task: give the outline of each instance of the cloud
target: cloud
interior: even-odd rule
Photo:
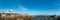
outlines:
[[[19,8],[22,12],[23,13],[28,13],[30,15],[41,15],[42,14],[53,15],[57,13],[59,13],[59,11],[55,10],[31,10],[25,7],[20,5]]]
[[[28,13],[29,11],[29,9],[24,6],[20,5],[19,4],[19,9],[21,13]]]
[[[45,13],[43,10],[31,10],[21,5],[20,4],[19,8],[22,12],[23,13],[28,13],[30,15],[37,15]]]
[[[19,6],[20,10],[25,11],[29,10],[29,9],[23,6]]]

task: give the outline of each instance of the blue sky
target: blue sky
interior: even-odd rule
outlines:
[[[60,0],[0,0],[0,12],[6,11],[11,8],[14,12],[24,13],[28,13],[30,15],[36,15],[45,14],[52,15],[50,14],[55,14],[60,15]]]

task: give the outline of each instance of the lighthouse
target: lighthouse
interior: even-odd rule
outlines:
[[[10,9],[9,8],[8,13],[12,13],[12,9]]]
[[[7,15],[10,15],[11,17],[12,13],[12,9],[10,9],[7,11]]]

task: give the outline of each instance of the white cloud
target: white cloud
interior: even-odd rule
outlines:
[[[19,8],[22,12],[23,13],[28,13],[30,15],[38,15],[45,14],[50,15],[54,15],[56,13],[60,13],[56,10],[30,10],[27,8],[23,6],[19,6]]]
[[[29,10],[29,9],[23,6],[19,6],[20,10],[25,11]]]
[[[19,5],[19,9],[21,13],[28,13],[28,11],[29,9],[21,5]]]

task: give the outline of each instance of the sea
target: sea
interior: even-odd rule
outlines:
[[[50,15],[46,18],[41,18],[37,17],[32,20],[54,20],[54,18],[49,17],[52,15]]]
[[[37,17],[32,20],[54,20],[54,18],[49,19],[51,18],[47,17],[49,18],[39,18]]]

